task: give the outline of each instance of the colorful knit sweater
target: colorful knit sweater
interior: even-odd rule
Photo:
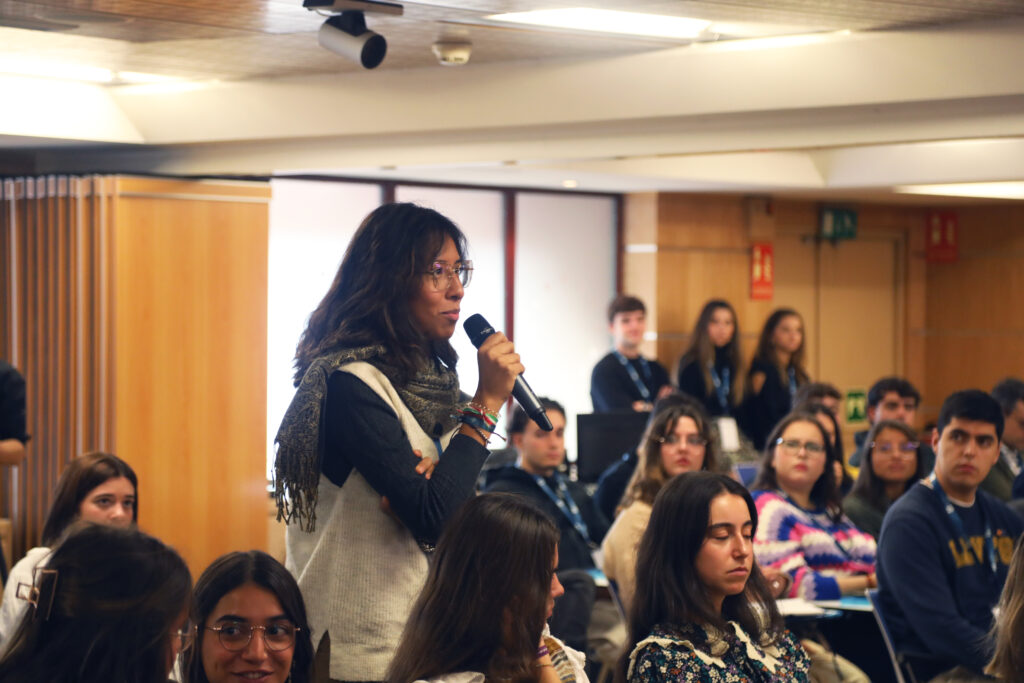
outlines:
[[[788,573],[793,580],[790,596],[813,600],[833,600],[842,597],[836,578],[874,572],[876,542],[871,536],[861,531],[845,516],[835,523],[824,510],[807,511],[795,505],[782,492],[761,490],[752,493],[758,512],[758,522],[754,542],[755,557],[761,566],[775,568]]]

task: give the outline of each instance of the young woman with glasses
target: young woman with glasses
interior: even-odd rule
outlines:
[[[525,498],[514,494],[488,493],[469,500],[453,517],[440,538],[426,582],[417,598],[385,680],[391,683],[426,681],[433,683],[479,683],[503,681],[550,683],[586,683],[585,657],[548,634],[545,624],[563,590],[555,573],[558,563],[558,530],[552,519]]]
[[[764,576],[754,561],[752,541],[760,522],[749,492],[739,483],[723,475],[694,471],[674,478],[664,486],[654,502],[650,522],[639,544],[635,601],[629,613],[629,641],[616,673],[616,683],[654,683],[692,681],[723,682],[807,681],[809,664],[806,654],[784,627]]]
[[[191,641],[192,629],[187,625],[192,584],[189,571],[179,555],[160,541],[135,530],[81,522],[72,526],[50,555],[46,566],[36,569],[30,583],[22,583],[15,598],[29,607],[0,662],[0,679],[6,683],[108,683],[115,682],[166,683],[175,657]]]
[[[864,589],[877,586],[874,570],[876,543],[871,536],[859,530],[843,513],[834,472],[835,453],[822,426],[812,414],[795,413],[785,417],[770,434],[758,475],[752,487],[760,521],[753,543],[758,563],[763,567],[773,567],[786,571],[792,578],[791,596],[814,600],[837,600],[843,595],[863,595]]]
[[[844,510],[857,527],[877,539],[880,533],[885,513],[894,501],[916,482],[925,476],[923,465],[918,456],[919,440],[913,428],[899,420],[883,420],[873,426],[865,441],[864,456],[858,477],[850,493],[843,501]]]
[[[304,603],[297,582],[284,567],[269,555],[259,551],[229,553],[215,560],[197,580],[194,593],[196,633],[195,645],[184,652],[182,660],[182,683],[227,683],[233,681],[257,680],[263,683],[308,683],[312,681],[313,651]]]
[[[288,567],[297,578],[306,600],[317,654],[328,659],[331,680],[381,681],[429,563],[424,552],[435,544],[445,521],[473,492],[498,415],[523,367],[511,343],[499,332],[486,339],[477,352],[480,379],[471,402],[463,402],[455,368],[457,356],[449,341],[462,314],[460,305],[472,271],[464,235],[451,221],[435,211],[410,204],[386,204],[370,213],[354,235],[330,289],[310,316],[297,348],[295,381],[298,389],[277,433],[276,491],[279,513],[287,522]]]
[[[647,527],[655,497],[668,480],[682,473],[715,468],[716,453],[707,416],[697,401],[687,398],[680,401],[671,402],[651,416],[638,448],[638,464],[620,506],[614,522],[602,542],[603,569],[606,576],[616,582],[620,598],[626,609],[632,603],[637,544]]]
[[[51,507],[42,531],[41,545],[33,548],[14,566],[4,587],[3,601],[0,605],[0,650],[13,633],[29,605],[25,601],[16,599],[16,591],[19,584],[30,585],[36,568],[45,566],[52,547],[61,537],[69,526],[79,520],[117,527],[130,527],[138,521],[138,484],[136,474],[128,464],[113,454],[94,452],[70,460],[59,478]]]

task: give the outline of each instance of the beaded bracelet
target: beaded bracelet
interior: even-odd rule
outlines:
[[[480,410],[473,405],[469,405],[458,410],[459,414],[464,416],[468,415],[478,417],[493,429],[497,424],[497,415]]]

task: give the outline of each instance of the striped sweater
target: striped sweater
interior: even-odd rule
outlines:
[[[759,516],[754,541],[754,552],[759,565],[787,572],[793,579],[790,597],[799,597],[809,600],[833,600],[842,597],[836,578],[873,572],[877,545],[871,536],[861,531],[845,516],[835,523],[823,510],[807,511],[793,504],[780,492],[761,490],[752,492]]]

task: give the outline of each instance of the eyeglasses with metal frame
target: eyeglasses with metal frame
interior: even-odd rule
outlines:
[[[224,648],[229,651],[241,651],[247,648],[255,630],[260,630],[267,649],[273,651],[283,651],[294,645],[296,633],[301,629],[289,622],[275,622],[268,625],[254,625],[247,622],[231,622],[223,623],[216,627],[207,626],[206,630],[217,632],[219,641]]]
[[[463,260],[456,262],[453,266],[443,261],[435,261],[426,273],[431,276],[433,285],[436,291],[445,291],[451,287],[454,278],[457,277],[462,287],[467,287],[472,278],[473,269],[472,260]]]

